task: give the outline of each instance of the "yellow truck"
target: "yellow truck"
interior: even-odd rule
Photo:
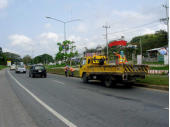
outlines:
[[[104,83],[106,87],[110,87],[116,83],[117,82],[133,82],[137,79],[135,78],[145,78],[145,76],[148,72],[148,66],[146,65],[132,65],[128,64],[116,65],[112,65],[108,64],[108,61],[106,57],[101,55],[96,56],[84,57],[84,58],[81,63],[80,68],[80,77],[81,77],[83,82],[85,83],[89,81],[90,80],[100,80]]]

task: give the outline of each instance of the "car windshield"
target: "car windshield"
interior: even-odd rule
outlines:
[[[42,66],[35,66],[35,70],[43,70],[45,68]]]
[[[24,68],[24,66],[22,65],[18,65],[18,68]]]

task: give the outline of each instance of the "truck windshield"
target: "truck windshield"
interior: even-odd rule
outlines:
[[[83,59],[82,61],[82,65],[85,65],[86,63],[86,59]]]

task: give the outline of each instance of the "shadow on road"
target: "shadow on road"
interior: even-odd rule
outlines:
[[[131,89],[135,89],[136,88],[132,85],[134,84],[124,83],[116,83],[111,86],[111,87],[108,88],[104,85],[105,84],[100,81],[95,81],[97,80],[93,81],[94,80],[90,81],[87,83],[83,83],[83,84],[91,86],[104,87],[107,89],[123,89],[121,90],[125,89],[123,90],[129,89],[127,90]]]

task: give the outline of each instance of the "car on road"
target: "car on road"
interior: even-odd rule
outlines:
[[[47,73],[45,67],[42,65],[34,65],[30,67],[29,73],[29,77],[35,78],[34,77],[38,76],[46,78],[47,77]]]
[[[16,69],[16,65],[14,64],[13,63],[10,67],[10,70],[15,70]]]
[[[17,65],[16,68],[15,72],[18,73],[26,73],[26,69],[24,65]]]

